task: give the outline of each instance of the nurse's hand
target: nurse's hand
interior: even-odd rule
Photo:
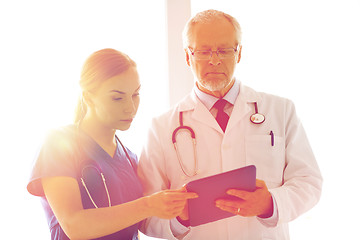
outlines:
[[[256,189],[254,192],[242,191],[244,190],[231,189],[227,191],[227,194],[238,198],[238,200],[232,200],[220,199],[216,201],[216,206],[222,210],[238,215],[242,216],[247,217],[257,216],[263,218],[271,217],[273,213],[273,202],[272,197],[264,181],[257,179],[256,182]]]
[[[190,199],[197,198],[198,196],[196,193],[186,192],[186,189],[184,187],[179,189],[173,190],[166,190],[158,192],[146,197],[147,201],[146,205],[149,209],[151,216],[155,216],[161,218],[167,219],[171,219],[176,217],[182,214],[187,204],[187,200]]]

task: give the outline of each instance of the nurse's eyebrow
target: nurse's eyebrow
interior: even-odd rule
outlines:
[[[115,92],[121,94],[125,94],[127,93],[117,90],[112,90],[109,92]],[[141,87],[141,85],[139,85],[139,87],[134,91],[139,91]]]
[[[115,92],[121,94],[125,94],[127,93],[120,91],[116,90],[112,90],[109,92]]]

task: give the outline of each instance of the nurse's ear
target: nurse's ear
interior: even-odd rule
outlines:
[[[86,91],[82,92],[82,94],[83,100],[86,105],[88,108],[92,108],[94,107],[94,103],[92,97],[94,96],[89,92]]]

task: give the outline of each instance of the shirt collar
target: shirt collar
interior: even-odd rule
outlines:
[[[194,90],[196,95],[199,99],[206,107],[209,111],[210,110],[219,98],[217,98],[209,94],[203,92],[198,88],[196,84],[195,85]],[[240,90],[240,82],[236,80],[235,80],[234,84],[228,92],[223,98],[233,105],[234,105],[237,98],[239,94]]]

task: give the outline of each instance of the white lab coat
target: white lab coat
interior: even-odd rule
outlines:
[[[255,165],[257,169],[257,178],[265,181],[277,204],[278,216],[278,221],[275,227],[270,227],[265,223],[260,222],[257,217],[245,217],[236,216],[196,227],[191,227],[189,233],[182,239],[211,240],[242,239],[246,240],[269,239],[289,239],[288,223],[314,206],[320,198],[322,183],[322,177],[301,123],[297,117],[293,103],[289,100],[272,95],[257,92],[248,87],[240,85],[240,93],[237,98],[224,134],[213,116],[192,92],[170,111],[157,118],[153,119],[152,126],[149,131],[148,141],[140,158],[139,175],[144,185],[145,194],[150,194],[165,189],[177,189],[192,180],[250,165]],[[190,178],[184,175],[179,164],[177,156],[172,143],[172,133],[179,125],[179,111],[184,111],[184,125],[190,126],[195,132],[197,143],[196,147],[199,166],[199,174]],[[145,234],[151,236],[169,239],[175,239],[171,230],[169,221],[154,217],[147,220]],[[191,140],[187,132],[180,132],[177,139],[182,160],[189,171],[193,171],[194,161]],[[257,102],[259,113],[265,114],[266,120],[261,124],[254,124],[250,122],[250,116],[255,112],[253,102]],[[274,146],[271,146],[270,130],[274,132]]]

